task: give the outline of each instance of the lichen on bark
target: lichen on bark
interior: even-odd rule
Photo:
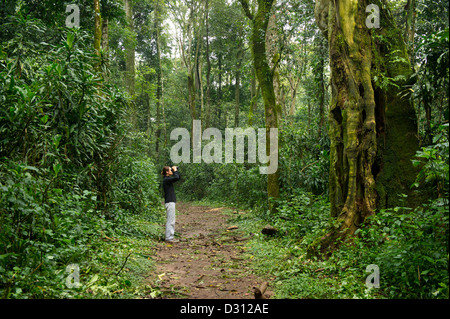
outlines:
[[[331,216],[336,218],[338,227],[333,228],[324,236],[311,245],[310,252],[320,245],[322,250],[332,247],[334,239],[353,234],[367,216],[374,214],[380,205],[390,205],[396,202],[385,199],[401,192],[406,192],[415,173],[410,160],[418,146],[418,142],[414,135],[416,130],[414,109],[408,97],[401,99],[398,94],[402,84],[401,79],[407,79],[411,70],[408,59],[403,59],[407,51],[397,29],[390,17],[386,2],[376,1],[381,11],[381,16],[384,23],[379,30],[369,29],[365,24],[367,14],[365,10],[369,2],[365,0],[316,1],[315,12],[317,24],[328,40],[330,61],[332,94],[329,114],[330,158],[330,188]],[[394,88],[381,88],[374,85],[373,76],[375,67],[383,70],[395,83]],[[373,32],[387,39],[386,43],[396,43],[391,48],[374,40]],[[394,53],[399,56],[395,60],[390,58]],[[408,119],[400,120],[405,115]]]

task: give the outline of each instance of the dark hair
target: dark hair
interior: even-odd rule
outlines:
[[[166,176],[166,173],[171,170],[171,167],[169,166],[164,166],[161,172],[161,175]]]

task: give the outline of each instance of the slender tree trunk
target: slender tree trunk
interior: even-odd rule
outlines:
[[[155,152],[159,158],[159,151],[161,132],[161,112],[162,90],[162,79],[161,56],[161,51],[160,44],[161,46],[160,33],[161,24],[160,19],[160,3],[161,2],[157,1],[155,9],[154,26],[154,31],[155,35],[157,52],[156,57],[156,73],[157,77],[156,98],[156,125],[155,140],[156,138],[155,145]]]
[[[239,126],[239,122],[240,104],[240,83],[241,69],[240,71],[241,66],[242,56],[243,52],[239,51],[237,54],[237,59],[235,81],[236,81],[235,90],[235,117],[234,126],[237,127]]]
[[[251,79],[251,83],[250,92],[251,98],[248,115],[248,125],[251,126],[253,125],[253,118],[255,109],[254,105],[256,105],[256,99],[257,94],[256,89],[256,75],[253,63],[251,68],[252,72]]]
[[[251,43],[253,60],[258,81],[260,85],[265,109],[266,140],[270,141],[270,129],[274,128],[278,129],[278,119],[281,112],[279,107],[276,103],[275,91],[274,90],[273,71],[270,67],[267,60],[266,45],[266,34],[272,7],[276,0],[258,0],[258,9],[254,15],[250,10],[248,0],[240,0],[242,6],[246,15],[252,22]],[[268,174],[267,189],[269,199],[271,198],[278,199],[280,194],[279,179],[279,169],[273,174]],[[271,213],[275,213],[276,209],[276,205],[269,202],[269,206]],[[266,154],[270,156],[270,142],[266,144]]]
[[[195,79],[196,91],[199,92],[200,110],[200,114],[199,118],[203,123],[204,115],[204,94],[202,76],[202,60],[200,59],[201,53],[203,50],[203,25],[201,25],[201,28],[199,25],[199,30],[197,38],[196,58],[195,67]]]
[[[407,0],[407,2],[405,6],[406,15],[406,25],[404,38],[405,38],[407,45],[408,55],[412,66],[414,67],[414,40],[415,30],[416,8],[416,0]]]
[[[206,80],[206,115],[205,126],[207,129],[210,125],[210,84],[211,66],[209,50],[209,0],[206,0],[205,6],[205,10],[206,18],[205,16],[206,32],[206,54],[205,52],[206,58],[207,67]]]
[[[132,8],[133,4],[132,0],[124,0],[124,5],[125,9],[126,19],[128,25],[127,27],[130,33],[125,40],[126,62],[126,84],[128,91],[131,96],[134,96],[135,92],[135,49],[134,38],[131,34],[134,32]]]
[[[109,48],[109,34],[108,30],[109,24],[109,19],[107,18],[103,18],[102,21],[102,36],[101,47],[103,51],[108,52]]]
[[[189,106],[191,114],[191,120],[195,120],[197,117],[195,107],[195,95],[196,95],[195,91],[195,87],[193,70],[192,70],[188,72],[188,76],[187,80],[189,99]]]
[[[324,121],[325,99],[325,93],[324,65],[324,59],[322,56],[319,61],[319,66],[318,66],[320,74],[319,77],[319,85],[318,83],[319,91],[319,123],[318,134],[319,140],[322,135],[322,130],[324,125]]]
[[[107,17],[103,18],[102,19],[102,29],[101,44],[101,48],[103,52],[104,56],[103,55],[103,60],[106,67],[109,67],[109,20]],[[108,75],[105,71],[103,75],[106,81],[108,79]]]
[[[300,82],[300,78],[297,78],[293,84],[294,79],[288,79],[290,80],[291,90],[291,103],[289,111],[289,113],[288,113],[291,118],[291,123],[292,125],[293,116],[295,113],[296,96],[298,87]]]
[[[100,56],[101,43],[102,33],[102,22],[100,8],[100,0],[94,0],[94,50],[97,55]]]
[[[220,54],[218,57],[218,99],[217,103],[218,113],[217,123],[220,123],[220,121],[222,110],[222,71],[223,73],[222,66],[222,58]]]
[[[328,38],[332,92],[329,116],[330,130],[330,191],[331,215],[337,218],[340,226],[311,245],[310,252],[320,245],[321,252],[334,245],[336,237],[341,237],[353,234],[367,216],[374,214],[377,207],[391,207],[400,203],[397,194],[405,193],[411,196],[410,186],[415,179],[415,171],[410,160],[419,146],[416,135],[415,112],[409,98],[400,98],[398,93],[401,89],[395,87],[385,88],[374,87],[371,76],[372,72],[383,72],[391,78],[401,75],[408,77],[411,73],[411,66],[405,61],[406,51],[401,33],[394,24],[385,1],[347,0],[322,0],[316,2],[316,22]],[[370,29],[364,24],[367,16],[365,9],[371,3],[375,3],[382,10],[381,29]],[[372,37],[371,32],[383,35],[391,47],[386,47],[385,43],[379,43]],[[396,52],[400,59],[395,61],[388,57],[390,52]],[[396,83],[401,87],[404,83],[400,80]]]
[[[307,111],[308,115],[307,122],[307,127],[308,131],[310,131],[311,121],[311,103],[308,99],[307,104]]]
[[[426,92],[422,101],[424,107],[425,113],[425,117],[424,130],[425,135],[423,141],[423,145],[427,146],[432,144],[431,123],[431,102],[429,96],[430,96],[428,92]]]

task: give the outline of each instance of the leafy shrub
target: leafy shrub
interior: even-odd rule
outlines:
[[[329,139],[325,136],[319,139],[311,134],[306,128],[296,128],[286,124],[280,132],[279,155],[280,183],[286,194],[297,188],[302,188],[307,191],[316,194],[328,194],[329,151]]]
[[[286,195],[287,199],[281,199],[277,201],[277,211],[274,215],[268,213],[259,215],[265,220],[279,230],[279,236],[287,236],[292,239],[297,240],[303,239],[304,243],[312,239],[326,227],[330,220],[329,213],[329,206],[328,199],[320,195],[315,195],[307,192],[299,188],[293,189],[291,195]]]
[[[368,220],[359,232],[358,247],[362,256],[360,263],[375,264],[379,266],[381,275],[380,284],[385,294],[391,298],[448,298],[448,243],[449,237],[448,218],[448,203],[440,199],[413,210],[399,207],[382,210]]]
[[[38,20],[29,19],[19,12],[9,19],[18,30],[8,41],[3,43],[0,52],[0,296],[7,298],[41,298],[76,297],[81,295],[81,291],[68,290],[65,285],[66,265],[75,262],[90,270],[95,263],[102,238],[115,232],[125,231],[126,217],[127,210],[132,213],[155,213],[159,197],[154,167],[151,160],[132,145],[133,136],[124,144],[124,136],[127,129],[126,117],[127,97],[122,91],[103,82],[102,74],[97,68],[99,60],[92,51],[90,34],[80,30],[49,30]],[[97,286],[100,294],[107,291],[106,286],[114,287],[116,277]],[[135,139],[136,144],[144,141]],[[116,196],[119,202],[113,203]]]
[[[438,197],[448,197],[449,187],[448,189],[449,181],[449,145],[448,130],[449,124],[447,123],[439,126],[437,134],[433,138],[433,144],[429,146],[424,147],[419,151],[416,154],[417,159],[412,160],[415,166],[422,165],[422,167],[413,186],[417,187],[424,186],[436,188]]]
[[[266,175],[259,174],[259,167],[255,164],[223,163],[224,164],[214,163],[209,164],[203,163],[180,164],[181,180],[178,187],[177,194],[181,198],[191,200],[208,199],[214,201],[220,201],[229,204],[248,208],[267,204],[266,197],[267,192],[266,187]]]
[[[1,209],[0,254],[0,290],[4,298],[12,297],[17,298],[27,296],[41,297],[48,296],[48,291],[44,294],[42,287],[49,284],[58,268],[80,259],[88,250],[87,243],[92,236],[96,237],[102,231],[107,232],[107,222],[100,218],[94,209],[96,205],[96,196],[90,191],[75,190],[66,194],[62,189],[50,187],[51,183],[37,168],[11,162],[0,165],[0,205]],[[65,283],[62,281],[57,284]]]
[[[153,163],[152,159],[145,154],[149,147],[147,138],[143,134],[133,133],[128,134],[124,143],[121,147],[117,162],[117,173],[114,178],[114,185],[112,197],[119,208],[134,214],[143,214],[151,212],[156,208],[161,206],[161,201],[159,189],[158,170]]]

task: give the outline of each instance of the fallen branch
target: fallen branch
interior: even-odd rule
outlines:
[[[240,238],[233,236],[233,239],[236,241],[244,241],[249,239],[253,237],[254,235],[252,232],[249,236],[242,238]]]
[[[266,298],[268,297],[264,296],[264,292],[265,292],[268,286],[268,282],[263,282],[260,287],[253,287],[254,295],[255,299],[268,299]]]
[[[117,241],[119,240],[116,238],[112,238],[105,235],[104,232],[101,232],[102,236],[100,239],[104,240]]]
[[[304,170],[310,166],[315,164],[319,162],[321,160],[318,160],[314,162],[309,164],[302,168],[302,169],[299,174],[301,174]]]
[[[129,257],[132,253],[131,251],[126,258],[124,263],[123,264],[121,268],[117,273],[116,276],[118,276],[123,269],[126,264],[127,261]]]
[[[229,257],[233,260],[239,261],[243,261],[244,259],[231,256]]]
[[[317,269],[313,272],[319,272],[325,270],[325,268],[320,268],[318,269]]]

